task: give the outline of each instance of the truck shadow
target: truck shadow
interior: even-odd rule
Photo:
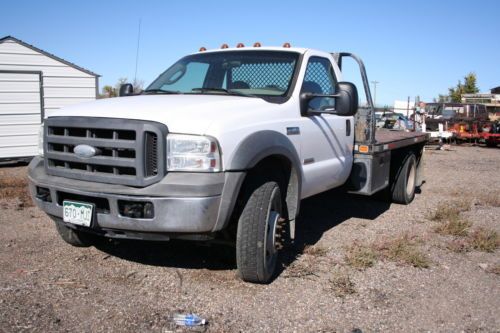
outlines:
[[[316,244],[325,232],[351,218],[357,218],[373,220],[389,209],[390,203],[371,198],[347,194],[341,190],[332,190],[304,200],[301,205],[301,213],[296,225],[296,238],[293,244],[285,249],[282,253],[278,270],[278,275],[298,257],[302,254],[304,248]],[[180,268],[218,270],[230,270],[236,268],[234,247],[215,244],[210,245],[188,241],[179,241],[174,240],[167,242],[119,241],[104,241],[96,244],[96,248],[113,256],[147,265]]]

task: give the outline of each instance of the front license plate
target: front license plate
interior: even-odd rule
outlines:
[[[94,205],[65,200],[63,203],[63,218],[64,222],[66,222],[78,225],[89,227],[92,219],[92,214],[93,206]]]

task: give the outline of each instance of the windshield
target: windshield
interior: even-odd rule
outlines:
[[[225,94],[246,96],[271,97],[286,96],[290,89],[299,55],[293,52],[267,51],[228,51],[212,53],[201,53],[184,57],[173,65],[162,74],[147,88],[145,92],[196,94]]]

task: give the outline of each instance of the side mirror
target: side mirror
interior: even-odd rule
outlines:
[[[339,82],[336,86],[337,95],[340,95],[336,99],[336,114],[343,116],[351,116],[357,113],[358,107],[358,94],[357,89],[355,85],[349,82]]]
[[[318,114],[333,114],[341,116],[352,116],[357,112],[358,106],[358,95],[356,86],[349,82],[337,82],[335,89],[337,94],[330,95],[307,93],[302,93],[300,96],[300,102],[301,112],[303,116]],[[335,105],[319,107],[319,109],[311,105],[311,102],[318,98],[326,98],[335,99]]]
[[[125,83],[120,86],[119,92],[119,96],[121,97],[133,95],[134,91],[132,84],[128,83]]]

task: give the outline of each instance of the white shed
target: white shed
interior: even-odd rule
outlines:
[[[98,79],[99,75],[37,48],[11,36],[0,38],[0,160],[20,159],[37,155],[38,134],[39,126],[43,120],[47,110],[57,109],[63,106],[96,99],[98,92]]]

